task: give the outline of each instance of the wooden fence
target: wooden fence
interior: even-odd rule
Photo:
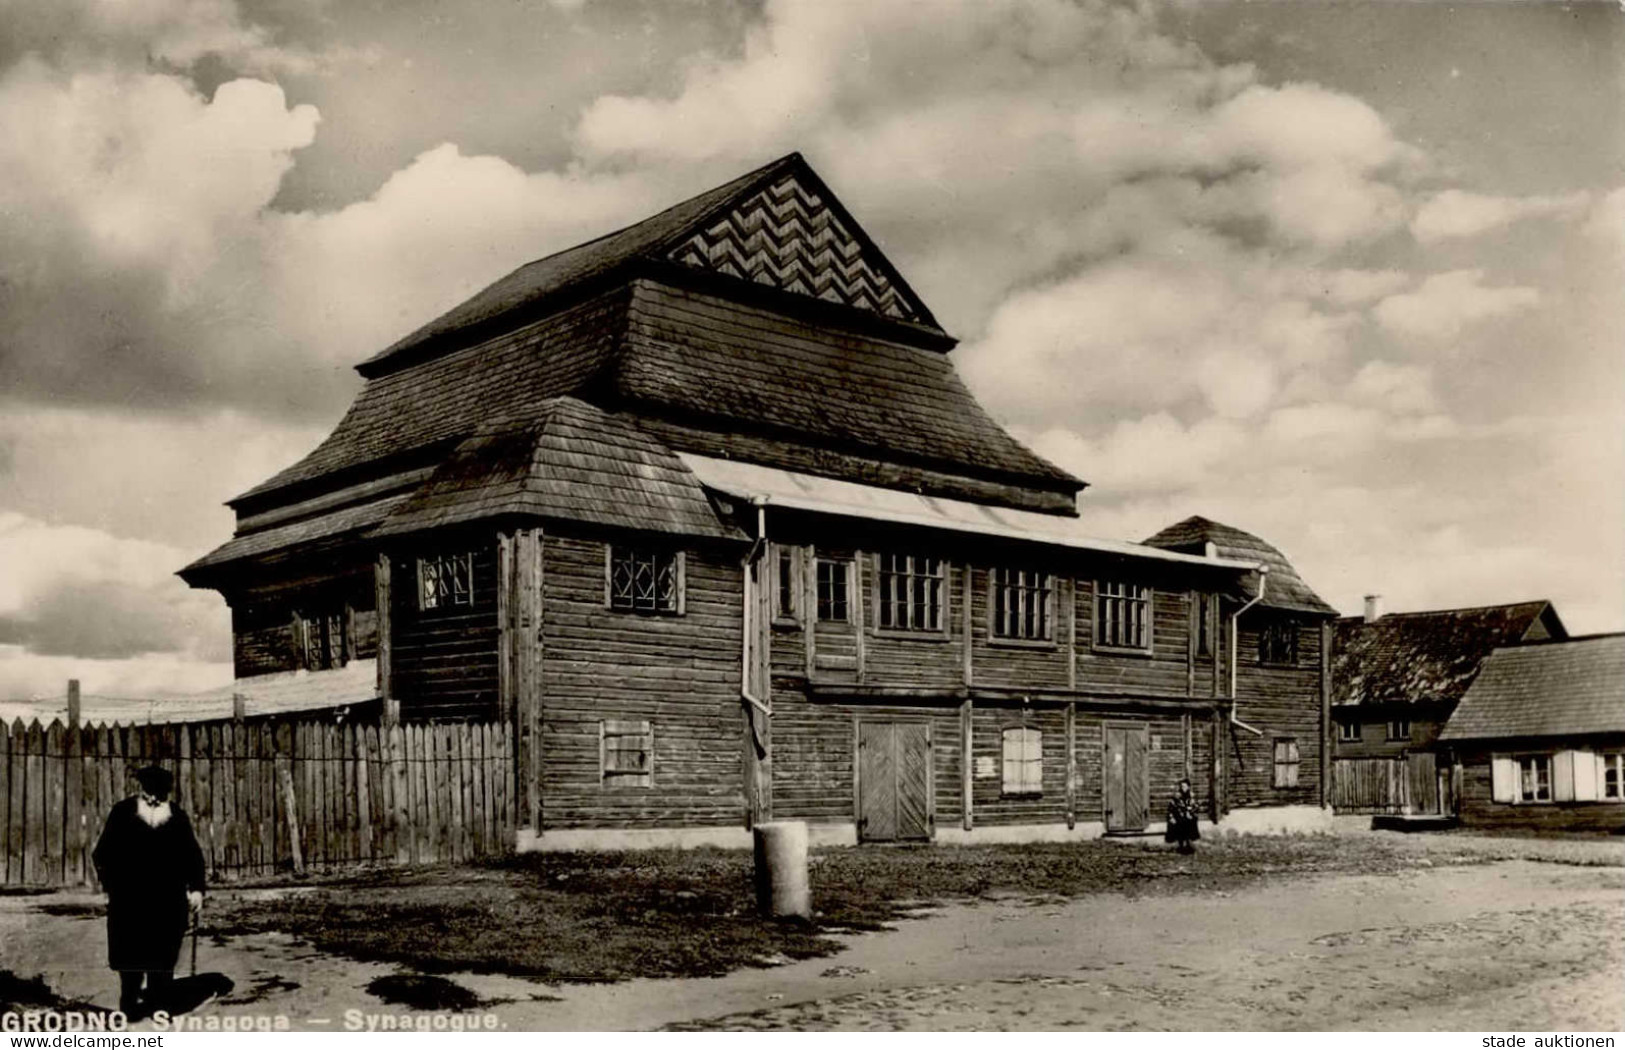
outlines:
[[[175,799],[191,818],[212,880],[293,870],[331,870],[353,865],[457,862],[510,852],[514,840],[515,818],[511,731],[503,724],[393,725],[304,722],[219,722],[124,726],[23,725],[20,720],[8,729],[0,724],[0,884],[39,886],[97,885],[90,854],[111,805],[134,792],[133,771],[152,763],[176,774]]]
[[[1332,804],[1336,812],[1347,813],[1448,815],[1454,812],[1455,794],[1450,768],[1436,765],[1436,756],[1430,752],[1410,752],[1399,757],[1338,758],[1333,762]]]

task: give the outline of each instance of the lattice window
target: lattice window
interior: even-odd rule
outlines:
[[[945,594],[946,565],[943,559],[918,555],[884,554],[879,556],[877,626],[887,629],[936,632],[942,630],[944,619],[943,599]]]
[[[1151,646],[1150,617],[1151,589],[1142,585],[1108,581],[1096,583],[1096,616],[1095,639],[1097,647],[1148,651]]]
[[[1042,793],[1042,734],[1040,730],[1022,727],[1011,727],[1002,732],[1002,794],[1007,795],[1037,795]]]
[[[1361,724],[1356,721],[1344,721],[1338,723],[1338,738],[1340,742],[1358,742],[1362,739]]]
[[[1408,719],[1393,719],[1388,722],[1387,731],[1387,740],[1392,741],[1409,741],[1411,733],[1411,725]]]
[[[1052,605],[1053,577],[1047,573],[1030,570],[998,568],[993,571],[993,634],[999,638],[1048,641],[1052,639]]]
[[[651,723],[647,721],[628,721],[606,720],[600,722],[602,783],[607,788],[652,786],[653,760],[653,737]]]
[[[299,613],[297,628],[301,636],[303,666],[309,670],[321,670],[344,666],[350,655],[346,648],[345,616],[342,610],[330,611]]]
[[[850,602],[849,593],[852,564],[850,560],[819,557],[816,562],[817,620],[829,622],[850,622]]]
[[[607,552],[607,572],[608,604],[611,609],[644,613],[677,613],[681,611],[682,569],[682,553],[612,545]]]
[[[1288,620],[1277,620],[1264,623],[1259,630],[1259,659],[1262,664],[1295,665],[1298,661],[1299,628],[1296,622]]]
[[[1295,738],[1275,738],[1273,758],[1273,787],[1278,788],[1289,788],[1298,786],[1299,780],[1300,758],[1298,744]]]
[[[1601,771],[1602,798],[1607,799],[1620,799],[1625,796],[1625,754],[1615,753],[1598,755],[1598,761]]]
[[[418,562],[420,609],[429,610],[471,606],[473,602],[473,552],[464,552],[420,558]]]

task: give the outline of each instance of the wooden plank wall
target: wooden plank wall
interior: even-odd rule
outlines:
[[[224,722],[70,727],[16,722],[0,734],[0,886],[95,886],[91,852],[110,807],[136,790],[133,771],[148,764],[163,765],[176,775],[175,801],[190,817],[212,879],[258,876],[299,869],[331,870],[362,864],[461,862],[510,852],[515,830],[511,729],[504,723],[453,723],[388,727],[359,723]]]

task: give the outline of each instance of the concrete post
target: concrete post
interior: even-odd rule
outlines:
[[[753,827],[756,896],[758,912],[762,917],[811,919],[808,865],[808,828],[804,821],[765,821]]]

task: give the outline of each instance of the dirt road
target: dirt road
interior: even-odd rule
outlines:
[[[841,955],[704,979],[641,980],[612,985],[542,986],[509,977],[450,975],[485,1001],[508,1029],[563,1030],[682,1028],[891,1029],[1163,1029],[1618,1030],[1625,1021],[1625,869],[1507,860],[1483,866],[1435,867],[1400,874],[1293,877],[1236,891],[1128,898],[1106,893],[1071,900],[1019,898],[948,905],[885,933],[856,936]],[[297,1027],[340,1027],[344,1009],[390,1010],[364,989],[392,968],[320,954],[282,935],[257,935],[202,945],[200,968],[231,974],[238,989],[202,1011],[207,1015],[282,1014]],[[26,977],[39,972],[58,995],[111,1005],[113,981],[102,965],[102,922],[70,900],[0,899],[0,966]]]

